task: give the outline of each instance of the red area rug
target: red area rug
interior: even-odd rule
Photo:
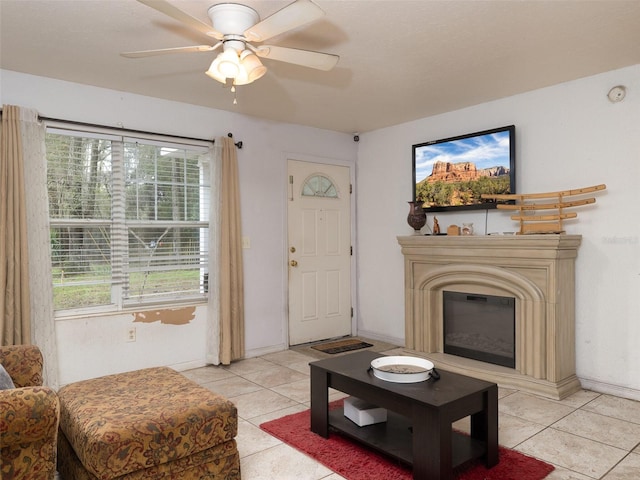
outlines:
[[[327,440],[310,431],[310,410],[305,411],[261,424],[260,428],[293,447],[310,456],[327,467],[349,480],[412,480],[412,473],[409,468],[333,432]],[[500,461],[498,465],[488,470],[481,462],[471,462],[457,469],[456,480],[542,480],[555,468],[553,466],[504,447],[499,448]],[[331,403],[331,408],[341,407],[341,401]]]

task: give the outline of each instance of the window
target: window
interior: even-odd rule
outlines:
[[[58,312],[78,313],[78,309],[118,310],[129,306],[167,302],[202,300],[207,296],[207,273],[210,188],[209,184],[206,145],[188,145],[155,140],[130,138],[113,135],[48,129],[46,138],[51,250],[54,296],[54,309]]]
[[[338,198],[338,192],[333,182],[325,176],[321,175],[314,175],[304,181],[302,193],[303,196],[311,196],[333,198]]]

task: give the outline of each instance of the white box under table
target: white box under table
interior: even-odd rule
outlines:
[[[387,418],[387,410],[372,404],[356,397],[351,396],[344,400],[344,416],[348,418],[360,427],[379,423],[386,422]]]

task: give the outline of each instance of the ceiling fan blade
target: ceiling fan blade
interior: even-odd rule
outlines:
[[[183,11],[165,0],[137,0],[141,3],[169,16],[209,36],[220,40],[223,38],[223,34],[213,29],[211,25],[205,23]]]
[[[214,50],[221,46],[223,42],[218,42],[217,44],[212,46],[208,45],[168,48],[128,52],[123,52],[119,55],[129,58],[138,58],[164,54],[181,53],[204,52],[209,52]]]
[[[261,42],[284,32],[295,28],[318,19],[325,15],[324,11],[310,0],[297,0],[283,8],[245,31],[244,34],[248,41]]]
[[[256,54],[260,57],[295,64],[320,70],[329,71],[336,65],[339,59],[338,55],[324,53],[269,45],[267,46],[260,46],[255,49]]]

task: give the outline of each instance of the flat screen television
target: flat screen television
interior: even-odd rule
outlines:
[[[428,212],[455,210],[487,209],[496,208],[497,201],[481,199],[481,194],[515,194],[515,126],[512,125],[413,145],[413,201],[424,200],[423,208]]]

